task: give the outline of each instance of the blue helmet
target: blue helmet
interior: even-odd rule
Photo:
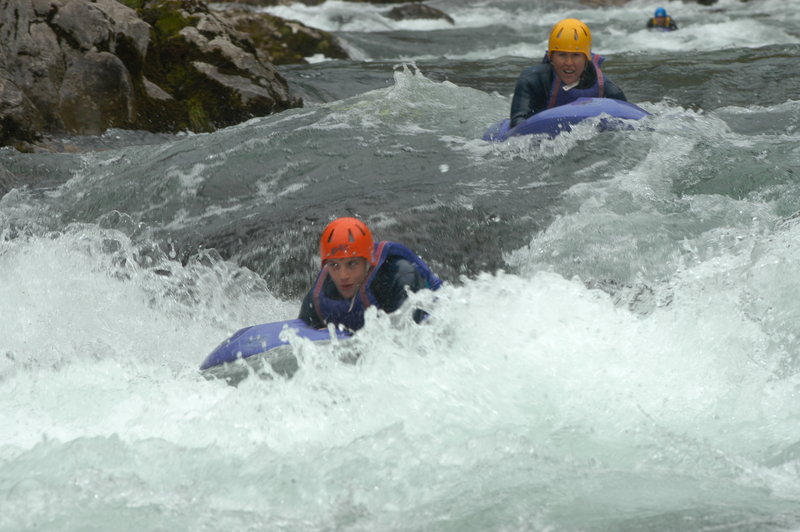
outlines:
[[[658,7],[655,11],[654,17],[665,17],[668,15],[667,14],[666,10],[662,7]]]

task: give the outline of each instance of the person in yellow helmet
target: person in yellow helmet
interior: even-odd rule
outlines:
[[[526,68],[518,78],[512,100],[510,116],[510,127],[514,127],[520,122],[540,111],[572,102],[581,97],[603,97],[627,101],[623,91],[601,72],[600,66],[604,60],[602,56],[592,53],[592,37],[588,26],[578,19],[570,18],[557,22],[553,27],[549,37],[548,48],[542,63]]]

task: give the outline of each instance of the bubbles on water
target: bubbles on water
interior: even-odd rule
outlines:
[[[101,225],[74,224],[58,232],[38,234],[3,242],[0,257],[6,274],[0,288],[3,298],[4,349],[9,355],[3,361],[4,370],[47,368],[58,371],[68,364],[92,365],[101,360],[116,360],[135,372],[135,364],[164,364],[177,372],[187,364],[193,365],[225,335],[232,320],[240,323],[266,321],[271,316],[284,319],[292,306],[275,299],[258,276],[222,260],[212,252],[201,252],[184,265],[169,257],[169,252],[150,239],[148,230],[120,213],[111,213],[101,219]]]

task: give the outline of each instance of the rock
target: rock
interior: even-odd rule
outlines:
[[[386,13],[386,16],[394,20],[421,19],[443,19],[454,25],[454,20],[448,15],[442,11],[420,3],[411,3],[401,6],[395,7]]]
[[[20,185],[20,180],[16,176],[0,165],[0,199],[8,192],[12,189]]]
[[[37,139],[38,131],[45,129],[45,120],[34,104],[26,95],[24,91],[13,81],[5,69],[0,68],[0,145],[7,145],[15,141],[31,141]]]
[[[234,4],[241,5],[257,6],[261,7],[266,6],[289,5],[293,3],[302,3],[311,6],[319,5],[325,2],[325,0],[234,0]]]
[[[172,100],[159,100],[161,109],[169,114],[170,128],[188,128],[194,131],[207,131],[241,122],[255,116],[262,116],[302,105],[302,100],[290,93],[286,82],[273,65],[259,57],[253,40],[198,0],[151,0],[146,2],[141,11],[142,17],[153,29],[143,75],[152,83],[171,96]]]
[[[134,127],[135,117],[135,101],[131,74],[121,60],[110,52],[90,52],[74,57],[64,73],[58,93],[58,100],[57,112],[64,129],[68,132],[97,135],[101,134],[110,127],[125,128]]]
[[[228,22],[239,31],[248,35],[253,41],[262,59],[276,65],[306,63],[306,57],[319,54],[332,59],[346,59],[350,57],[335,35],[324,31],[308,27],[297,21],[287,20],[265,13],[261,13],[239,8],[230,8],[217,12],[217,16]]]
[[[206,131],[302,105],[302,100],[289,92],[287,82],[248,36],[208,9],[200,0],[125,0],[139,9],[135,10],[115,0],[29,0],[0,2],[0,128],[0,145],[35,142],[43,136],[68,134],[97,135],[109,128],[140,129],[155,132]]]
[[[67,128],[62,111],[80,117],[84,112],[91,123],[86,129],[78,126],[74,132],[94,132],[114,124],[127,124],[130,114],[128,106],[123,104],[123,116],[97,115],[98,108],[93,105],[85,110],[79,107],[81,98],[76,98],[76,91],[81,91],[81,80],[87,81],[97,73],[96,65],[110,61],[98,52],[125,55],[144,53],[149,31],[148,26],[136,17],[133,11],[112,0],[37,0],[32,2],[7,2],[0,4],[0,41],[4,44],[0,67],[0,74],[3,78],[0,84],[0,123],[4,124],[0,139],[5,144],[13,138],[24,140],[36,138],[42,132],[64,132]],[[124,87],[130,76],[117,69],[105,76],[102,82],[108,86]],[[20,91],[24,108],[9,112],[9,107],[20,98]],[[68,118],[71,127],[76,124]],[[115,74],[119,79],[110,80]],[[63,85],[66,76],[67,86]]]
[[[139,58],[145,55],[149,41],[149,27],[136,16],[135,12],[116,1],[100,0],[93,2],[62,0],[63,4],[59,6],[60,2],[52,0],[53,14],[49,25],[74,48],[80,51],[104,50],[115,54],[126,47],[133,47],[132,53]]]
[[[165,101],[173,100],[172,96],[163,90],[157,85],[154,83],[150,82],[147,78],[143,78],[144,87],[147,95],[149,99]]]
[[[383,4],[400,4],[405,3],[409,0],[344,0],[353,3],[362,3]]]

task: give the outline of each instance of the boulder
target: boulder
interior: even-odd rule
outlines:
[[[34,0],[30,2],[0,2],[0,40],[4,44],[0,62],[0,122],[3,126],[0,141],[4,145],[13,140],[29,140],[38,137],[41,132],[56,132],[97,133],[109,127],[130,127],[134,110],[131,99],[131,76],[119,57],[143,57],[147,47],[149,28],[133,11],[112,0]],[[106,104],[97,104],[102,97],[109,96],[109,91],[123,91]],[[91,87],[102,89],[95,99],[91,95]],[[81,122],[83,115],[87,118],[85,127]]]
[[[143,80],[148,80],[147,90],[142,82],[142,92],[157,98],[149,97],[147,118],[151,131],[190,129],[194,131],[209,131],[244,121],[255,116],[262,116],[302,105],[302,100],[290,93],[286,81],[272,64],[261,59],[252,40],[199,0],[147,0],[139,11],[143,20],[152,27],[151,38],[143,69]]]
[[[30,143],[45,136],[66,134],[97,135],[109,128],[138,129],[156,132],[206,131],[302,105],[302,99],[290,93],[285,80],[250,37],[210,10],[201,0],[128,0],[136,9],[113,0],[32,0],[23,2],[0,2],[0,129],[0,145]]]
[[[21,180],[16,176],[10,172],[4,167],[0,164],[0,198],[1,198],[12,189],[21,186]]]
[[[267,6],[288,5],[295,3],[301,3],[312,6],[321,4],[325,2],[325,0],[235,0],[235,3],[239,5],[245,5],[263,7]]]
[[[253,40],[257,52],[263,60],[276,65],[306,63],[306,58],[319,54],[331,59],[346,59],[350,57],[336,36],[328,32],[308,27],[297,21],[287,20],[272,15],[239,8],[229,8],[216,13],[220,18],[227,21],[236,29],[246,34]]]
[[[132,79],[130,73],[120,58],[113,54],[105,51],[99,52],[90,50],[84,54],[72,58],[63,75],[58,90],[58,104],[56,111],[60,123],[67,132],[96,135],[101,134],[109,127],[131,127],[135,122],[136,110]]]

